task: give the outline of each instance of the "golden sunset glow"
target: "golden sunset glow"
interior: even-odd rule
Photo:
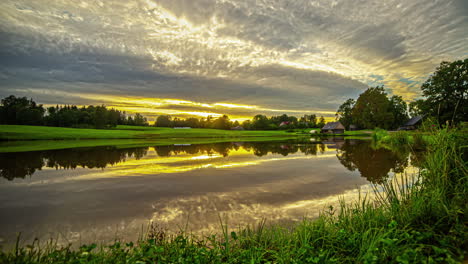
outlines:
[[[455,59],[468,55],[466,7],[457,0],[443,2],[419,0],[406,1],[394,0],[376,3],[337,1],[293,1],[276,0],[267,2],[211,1],[190,1],[148,0],[126,1],[78,1],[61,0],[50,2],[24,0],[20,1],[6,0],[0,3],[4,59],[0,60],[0,95],[18,94],[35,98],[37,102],[48,105],[63,104],[89,105],[102,103],[130,113],[140,112],[152,119],[162,114],[184,117],[192,116],[203,117],[227,114],[234,120],[244,120],[257,114],[274,115],[285,113],[289,115],[317,114],[332,119],[338,106],[348,98],[355,98],[369,86],[384,85],[390,94],[401,95],[408,102],[421,95],[419,87],[441,61]],[[431,10],[432,16],[427,16],[424,10]]]

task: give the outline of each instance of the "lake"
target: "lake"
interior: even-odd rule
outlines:
[[[348,201],[356,198],[360,190],[364,192],[372,190],[371,184],[380,184],[395,173],[414,172],[420,155],[405,150],[394,152],[383,148],[375,149],[368,140],[346,140],[338,138],[322,139],[307,138],[299,140],[283,140],[267,142],[233,142],[193,145],[184,144],[150,147],[120,148],[115,146],[12,153],[0,153],[0,244],[11,245],[21,230],[23,240],[56,238],[62,243],[108,242],[116,239],[135,240],[144,232],[150,222],[170,232],[184,230],[199,234],[208,234],[221,231],[220,219],[231,227],[253,225],[264,219],[269,223],[293,223],[307,217],[316,217],[320,211],[331,205],[337,205],[339,196]]]

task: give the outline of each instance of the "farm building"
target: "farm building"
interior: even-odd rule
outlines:
[[[402,126],[397,129],[400,130],[414,130],[418,128],[418,127],[422,122],[422,120],[424,116],[416,116],[412,118]]]
[[[345,130],[345,127],[338,121],[336,122],[330,122],[325,125],[321,130],[321,133],[338,134],[343,134]]]

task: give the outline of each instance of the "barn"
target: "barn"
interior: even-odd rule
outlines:
[[[336,134],[343,134],[345,130],[345,127],[338,121],[336,122],[330,122],[325,125],[321,130],[321,133]]]

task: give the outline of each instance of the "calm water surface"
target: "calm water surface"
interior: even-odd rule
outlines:
[[[124,149],[112,147],[84,148],[16,153],[0,153],[0,244],[9,245],[16,239],[16,233],[21,231],[25,241],[37,237],[44,239],[53,237],[65,242],[104,242],[119,238],[135,241],[150,221],[170,231],[185,229],[197,233],[208,233],[220,230],[219,217],[228,221],[230,226],[254,224],[264,218],[271,222],[293,222],[308,217],[314,217],[328,205],[337,203],[338,197],[355,198],[359,188],[366,189],[370,183],[379,184],[394,173],[411,169],[410,160],[414,161],[419,159],[409,152],[370,148],[370,141],[358,140],[327,139],[274,142],[236,142],[196,145],[178,145]]]

